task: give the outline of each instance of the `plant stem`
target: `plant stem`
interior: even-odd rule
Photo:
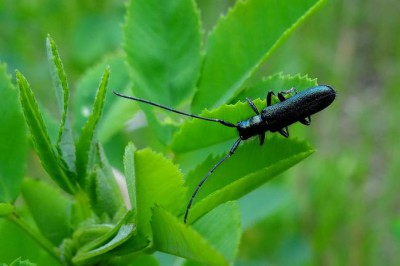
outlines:
[[[90,200],[88,196],[85,192],[80,189],[79,189],[75,195],[76,205],[76,211],[82,221],[91,217],[92,217],[92,213],[93,215],[90,205]]]
[[[41,234],[32,228],[26,223],[22,220],[20,218],[16,213],[12,213],[6,218],[12,222],[13,222],[23,230],[45,250],[51,255],[58,261],[60,261],[59,254],[59,252],[57,248]]]

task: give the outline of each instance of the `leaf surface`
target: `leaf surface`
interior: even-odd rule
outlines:
[[[113,225],[112,229],[108,231],[92,241],[83,246],[79,249],[77,253],[72,260],[74,263],[81,264],[86,264],[89,262],[94,262],[101,259],[101,256],[105,255],[107,258],[107,253],[111,252],[115,249],[128,241],[133,235],[136,231],[136,226],[128,221],[131,221],[132,213],[128,211],[117,224]]]
[[[253,84],[247,87],[239,94],[231,100],[231,103],[235,103],[237,101],[245,99],[247,97],[251,99],[261,98],[265,101],[268,91],[274,91],[276,95],[278,92],[288,90],[294,88],[299,92],[317,85],[317,80],[310,78],[306,75],[284,75],[281,73],[277,73],[269,76],[264,77]]]
[[[193,226],[193,228],[212,244],[228,261],[233,262],[239,249],[241,234],[241,226],[239,209],[236,203],[232,201],[222,204],[197,221]]]
[[[7,74],[6,65],[0,63],[0,97],[3,101],[0,105],[0,180],[0,202],[6,202],[11,203],[15,200],[19,193],[25,169],[25,162],[27,151],[27,142],[25,125],[23,116],[21,111],[21,107],[18,101],[18,92],[14,86],[12,85],[10,76]]]
[[[134,86],[133,92],[134,96],[148,100],[174,108],[180,104],[192,94],[199,75],[201,59],[200,47],[201,43],[200,16],[193,0],[160,1],[156,0],[140,1],[130,0],[128,7],[128,12],[124,29],[124,35],[125,39],[124,48],[131,71],[131,75]],[[175,128],[174,122],[167,118],[160,117],[159,110],[141,104],[140,107],[145,111],[148,122],[159,138],[164,143],[168,143]],[[161,116],[166,117],[163,110]]]
[[[137,207],[137,226],[139,232],[146,236],[150,236],[152,235],[150,226],[151,210],[156,204],[167,210],[174,215],[178,215],[185,203],[185,195],[186,191],[183,185],[183,176],[177,167],[169,160],[165,158],[160,154],[154,152],[149,149],[143,149],[135,152],[134,160],[135,166],[136,205]]]
[[[189,215],[189,221],[193,221],[198,217],[222,203],[231,200],[235,200],[257,188],[275,176],[291,167],[307,157],[314,151],[306,142],[302,142],[292,139],[287,139],[275,136],[271,138],[267,138],[265,142],[268,147],[260,147],[257,140],[253,140],[240,146],[234,155],[223,163],[210,177],[204,184],[195,199],[195,202]],[[193,192],[200,181],[215,163],[223,157],[219,156],[214,158],[210,157],[193,171],[189,173],[186,180],[189,191]]]
[[[93,260],[95,261],[99,259],[97,258],[96,258],[111,251],[124,243],[133,235],[135,228],[136,227],[132,224],[123,224],[119,229],[116,235],[110,241],[103,245],[95,249],[85,253],[79,254],[73,258],[73,262],[78,264],[83,262],[83,260],[86,264],[88,261]]]
[[[130,201],[131,207],[134,211],[136,208],[136,182],[135,171],[134,158],[136,149],[132,142],[128,143],[128,144],[125,149],[124,158],[124,169],[127,186]]]
[[[279,44],[310,14],[323,2],[316,0],[295,1],[259,0],[249,0],[247,1],[237,1],[235,6],[224,16],[220,20],[209,36],[206,47],[206,54],[199,83],[198,90],[192,103],[192,109],[194,113],[198,113],[205,108],[214,108],[228,101],[241,90],[244,83],[259,67]]]
[[[130,1],[124,30],[125,38],[124,48],[127,55],[127,60],[131,68],[133,81],[135,85],[135,96],[140,97],[173,107],[180,103],[193,91],[200,67],[200,48],[201,38],[199,13],[193,0],[164,1],[152,0],[147,1]]]
[[[74,185],[69,178],[62,167],[61,161],[51,143],[47,130],[30,86],[24,76],[17,70],[16,74],[18,86],[20,90],[20,100],[25,119],[29,129],[34,147],[36,152],[39,156],[42,164],[44,168],[53,180],[62,188],[69,193],[73,193],[76,189]]]
[[[59,126],[57,143],[56,146],[58,152],[63,161],[66,165],[69,171],[75,173],[75,145],[69,120],[69,88],[64,68],[55,43],[49,35],[46,41],[48,61],[49,61],[52,79],[58,106],[58,110],[61,117],[61,121]]]
[[[157,205],[153,210],[152,222],[152,226],[154,233],[154,244],[156,249],[160,251],[179,256],[199,262],[209,265],[228,265],[227,261],[222,254],[215,250],[208,241],[203,238],[199,233],[192,228],[184,224],[171,214]]]
[[[115,53],[107,56],[100,62],[85,72],[83,76],[77,81],[76,88],[74,95],[74,128],[76,132],[80,131],[86,122],[90,114],[90,110],[98,87],[98,79],[102,74],[108,65],[110,69],[110,74],[108,86],[111,90],[107,92],[105,98],[103,116],[98,126],[98,138],[103,143],[107,141],[111,137],[123,129],[126,123],[135,113],[138,109],[137,105],[132,102],[120,99],[110,91],[113,90],[128,93],[130,90],[131,83],[124,57],[121,53]]]
[[[40,230],[54,245],[58,246],[64,238],[70,237],[72,232],[70,212],[72,207],[72,200],[66,197],[58,190],[41,181],[30,179],[25,179],[23,183],[22,192],[23,196],[36,223]]]
[[[4,203],[0,202],[0,217],[6,216],[10,214],[14,211],[14,207],[13,205],[8,203]]]
[[[86,123],[82,129],[81,134],[78,141],[76,145],[76,164],[79,181],[82,185],[87,172],[88,168],[88,163],[93,151],[93,143],[95,136],[96,127],[101,116],[103,109],[105,96],[110,72],[109,68],[106,68],[103,74],[94,102],[93,109]]]

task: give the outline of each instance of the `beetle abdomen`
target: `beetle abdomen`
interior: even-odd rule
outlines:
[[[316,113],[324,109],[332,103],[335,98],[336,92],[332,87],[324,85],[320,85],[298,93],[282,102],[264,108],[261,113],[262,119],[268,123],[268,131],[274,132],[279,130]]]

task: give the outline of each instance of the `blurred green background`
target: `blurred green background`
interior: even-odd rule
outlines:
[[[259,74],[268,75],[278,72],[289,74],[307,74],[318,79],[319,83],[333,85],[338,93],[336,102],[327,110],[313,117],[311,127],[296,125],[291,128],[291,136],[307,139],[317,150],[310,158],[240,201],[245,229],[238,259],[238,265],[359,265],[397,265],[400,258],[400,165],[399,124],[400,110],[398,106],[400,92],[397,88],[400,83],[400,37],[398,33],[400,4],[395,0],[355,0],[351,1],[338,0],[327,2],[319,11],[308,19],[275,51]],[[54,101],[47,95],[51,82],[45,51],[45,38],[49,32],[57,43],[72,88],[85,71],[106,56],[121,49],[125,1],[87,0],[48,0],[24,1],[2,0],[0,4],[0,61],[8,64],[9,73],[14,73],[14,69],[18,69],[27,77],[43,107],[54,108]],[[204,28],[209,31],[217,20],[235,1],[197,0],[202,16]],[[35,156],[31,155],[27,175],[35,176],[40,169]],[[246,212],[256,212],[260,205],[264,205],[258,221],[246,221]],[[108,155],[118,161],[122,156],[121,149],[107,149]],[[110,143],[123,148],[129,137],[110,139]]]

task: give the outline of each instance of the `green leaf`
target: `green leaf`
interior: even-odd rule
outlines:
[[[193,226],[193,228],[212,244],[215,249],[224,255],[225,259],[231,262],[233,262],[238,251],[241,237],[240,216],[239,209],[236,203],[231,201],[219,206],[197,221]]]
[[[95,227],[90,226],[89,228],[85,226],[79,230],[75,231],[74,236],[74,240],[80,242],[81,246],[77,254],[77,255],[86,253],[92,250],[98,249],[100,247],[105,245],[115,237],[120,229],[122,225],[126,225],[130,224],[129,222],[132,217],[132,212],[128,211],[118,222],[116,225],[111,225],[111,230],[106,229],[106,227],[102,228],[97,225],[93,226]],[[93,240],[89,242],[82,246],[82,240],[87,237],[87,230],[91,230],[89,229],[94,229],[93,233],[94,232],[98,232],[97,237]]]
[[[68,199],[58,190],[50,186],[43,182],[31,179],[25,179],[22,188],[22,194],[29,209],[38,227],[43,234],[45,236],[56,246],[60,244],[63,239],[71,236],[72,230],[70,222],[71,222],[70,211],[72,207],[72,200]]]
[[[136,183],[134,158],[136,149],[132,142],[128,143],[128,144],[125,149],[124,158],[124,169],[128,192],[130,201],[131,209],[134,210],[137,208],[136,203]]]
[[[150,242],[147,238],[142,235],[141,235],[135,231],[135,234],[125,242],[108,253],[111,256],[117,256],[128,255],[139,251],[143,251],[150,243]]]
[[[131,0],[128,6],[128,12],[124,29],[125,39],[124,48],[127,55],[127,60],[131,68],[133,81],[135,85],[135,95],[150,100],[173,107],[179,104],[193,91],[199,72],[201,55],[200,54],[201,35],[200,28],[200,16],[194,1],[190,0],[163,1],[153,0],[139,1]]]
[[[15,260],[8,266],[35,266],[38,264],[28,261],[30,260],[21,260],[21,258],[19,258]]]
[[[12,204],[6,203],[1,203],[0,201],[0,217],[9,215],[10,214],[14,211],[14,206]]]
[[[138,232],[145,236],[151,236],[152,234],[150,226],[151,210],[156,204],[161,206],[174,215],[178,215],[185,203],[185,195],[186,191],[183,185],[183,176],[176,165],[158,153],[153,152],[149,149],[135,151],[134,160],[135,175],[137,215],[137,222]]]
[[[215,171],[203,186],[197,195],[189,216],[189,222],[195,220],[200,216],[222,203],[231,200],[235,200],[252,191],[283,171],[288,169],[310,155],[314,151],[306,142],[302,142],[292,139],[287,139],[275,136],[271,138],[267,138],[265,142],[268,147],[260,147],[257,140],[255,140],[245,143],[238,148],[233,156],[227,160]],[[223,157],[219,156],[215,158],[208,157],[202,164],[193,171],[188,174],[186,180],[189,191],[193,192],[200,181],[210,169],[214,165]]]
[[[186,225],[171,214],[160,207],[158,206],[153,208],[152,227],[154,234],[154,246],[157,250],[186,258],[209,265],[228,265],[227,261],[222,254],[217,251],[197,232],[192,228]]]
[[[50,176],[61,188],[70,193],[73,193],[76,189],[62,167],[62,164],[57,155],[52,145],[45,125],[32,91],[25,77],[18,71],[16,73],[17,81],[20,91],[20,100],[26,123],[27,123],[35,150],[39,156],[42,164],[44,168]]]
[[[1,262],[12,262],[16,258],[20,257],[25,258],[29,258],[29,260],[34,261],[40,265],[59,265],[59,261],[56,257],[52,256],[40,246],[40,244],[32,238],[32,236],[20,227],[10,220],[6,219],[0,219],[0,233],[2,241],[0,241],[0,246],[1,254],[0,258]]]
[[[81,189],[74,194],[74,200],[71,212],[71,223],[72,227],[76,228],[78,226],[83,222],[89,220],[94,217],[94,213],[91,205],[90,202],[89,196],[87,192]]]
[[[240,208],[241,218],[241,223],[244,231],[250,228],[262,220],[266,218],[287,206],[293,201],[290,195],[290,189],[283,186],[279,186],[270,184],[265,184],[265,185],[248,194],[237,201]],[[259,202],[262,202],[262,204],[254,204]]]
[[[154,255],[138,254],[137,255],[129,256],[125,256],[114,259],[113,260],[112,265],[119,266],[159,266],[160,264],[156,257]]]
[[[117,190],[116,192],[113,185],[112,186],[114,176],[109,176],[103,171],[98,167],[91,176],[91,190],[93,190],[93,194],[91,198],[91,205],[96,212],[101,218],[101,214],[107,214],[111,219],[123,205],[123,200],[120,201],[120,195]]]
[[[107,213],[113,218],[118,217],[118,213],[122,212],[126,212],[126,207],[120,188],[116,179],[112,168],[108,161],[105,153],[100,143],[97,141],[96,149],[99,159],[99,165],[101,170],[103,174],[104,179],[102,183],[103,183],[104,187],[98,195],[100,196],[102,206],[108,206]]]
[[[192,106],[193,112],[198,113],[205,108],[214,108],[229,101],[233,95],[238,93],[247,79],[252,76],[259,67],[269,56],[276,47],[309,15],[320,5],[323,1],[311,0],[300,1],[252,0],[246,1],[237,1],[235,5],[226,16],[222,17],[208,38],[206,49],[206,54],[198,87]]]
[[[131,83],[124,57],[121,53],[117,53],[105,57],[103,60],[90,69],[77,81],[76,88],[74,92],[74,128],[78,133],[84,125],[90,113],[90,108],[93,103],[93,99],[95,96],[98,85],[98,78],[107,66],[109,66],[112,73],[109,78],[108,87],[120,92],[124,92],[129,94]],[[126,101],[109,92],[105,97],[103,116],[98,126],[98,138],[103,144],[111,137],[122,130],[127,122],[134,114],[138,109],[137,105],[129,101]]]
[[[53,82],[58,106],[58,110],[61,117],[61,120],[58,133],[58,137],[56,146],[57,150],[63,161],[66,165],[69,171],[75,173],[75,145],[74,140],[72,134],[72,128],[70,127],[68,111],[69,97],[69,89],[66,76],[63,65],[61,60],[55,43],[52,38],[48,35],[46,42],[48,59],[50,66],[51,74]]]
[[[0,105],[0,185],[0,202],[13,202],[19,194],[21,184],[25,168],[25,160],[27,152],[27,142],[25,126],[20,105],[18,101],[18,92],[12,84],[11,81],[11,77],[7,74],[6,65],[0,63],[0,99],[2,99],[2,103]]]
[[[100,246],[103,242],[103,244],[107,242],[107,239],[103,239],[104,236],[110,234],[110,232],[114,230],[114,233],[111,234],[113,235],[108,237],[112,238],[118,230],[115,226],[109,223],[97,224],[91,224],[83,223],[75,230],[73,234],[72,239],[68,239],[71,241],[71,247],[74,248],[77,246],[82,247],[87,245],[87,248],[81,250],[87,251],[95,245]],[[63,243],[64,247],[66,246],[65,240]]]
[[[114,238],[113,238],[108,242],[102,246],[88,252],[82,253],[78,253],[72,260],[74,264],[86,264],[90,261],[94,262],[95,261],[100,259],[101,258],[96,258],[110,251],[119,246],[125,242],[133,235],[135,228],[136,227],[132,224],[123,224],[119,229],[117,233]]]
[[[105,213],[112,219],[118,211],[124,208],[125,205],[119,188],[113,173],[110,165],[109,165],[101,145],[97,143],[94,150],[97,158],[97,165],[94,172],[92,176],[90,191],[92,202],[92,206],[100,217]]]
[[[102,112],[106,90],[110,71],[107,67],[104,72],[96,95],[92,112],[89,117],[86,123],[82,129],[81,134],[77,143],[76,148],[76,165],[79,181],[83,185],[87,171],[89,159],[92,157],[92,149],[96,127],[100,118]]]
[[[135,96],[156,102],[171,107],[176,107],[192,94],[199,74],[201,58],[200,47],[201,43],[200,16],[193,0],[160,1],[156,0],[150,0],[142,1],[132,0],[129,2],[124,33],[125,38],[124,48],[131,71],[131,75],[134,86],[134,92]],[[141,105],[147,116],[148,121],[160,140],[165,143],[170,141],[172,131],[175,130],[175,125],[167,119],[160,121],[157,114],[160,110]]]
[[[87,243],[80,248],[72,260],[76,264],[86,264],[90,262],[93,263],[104,258],[111,256],[110,253],[119,248],[123,244],[130,240],[136,231],[135,225],[129,222],[132,217],[132,212],[127,212],[121,220],[110,230],[102,234],[91,242]],[[81,240],[86,231],[86,228],[84,228],[78,232],[74,236],[74,240]]]
[[[268,91],[272,91],[277,92],[287,90],[295,87],[298,92],[309,88],[317,85],[317,80],[309,78],[307,75],[283,75],[282,73],[278,73],[267,77],[264,77],[254,84],[250,85],[233,99],[231,101],[233,104],[237,101],[245,99],[247,97],[251,99],[260,98],[265,100],[267,95]]]

